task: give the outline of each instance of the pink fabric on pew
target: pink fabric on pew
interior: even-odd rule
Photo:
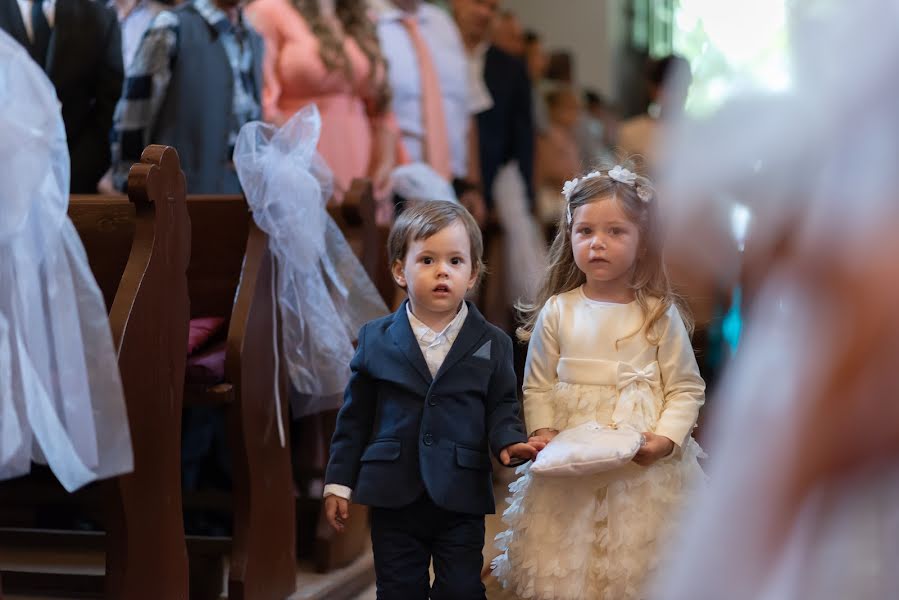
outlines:
[[[220,317],[205,317],[199,318],[191,319],[189,329],[189,336],[187,350],[187,355],[191,356],[209,342],[222,328],[225,323],[225,319]]]
[[[223,341],[214,345],[206,351],[190,356],[187,361],[185,379],[187,383],[206,384],[214,384],[222,382],[224,379],[226,343]]]

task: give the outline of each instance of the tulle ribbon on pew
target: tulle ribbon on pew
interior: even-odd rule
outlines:
[[[248,123],[240,130],[234,154],[234,162],[256,224],[269,236],[271,253],[277,266],[274,292],[281,313],[282,355],[295,393],[291,399],[294,418],[339,407],[349,376],[355,336],[365,322],[387,314],[387,309],[378,292],[326,208],[332,189],[332,173],[316,151],[322,122],[317,107],[312,105],[300,110],[280,128],[259,121]]]
[[[17,42],[0,30],[0,250],[0,480],[28,474],[32,461],[47,464],[68,492],[95,480],[130,472],[133,468],[131,442],[122,388],[104,300],[92,274],[80,238],[67,215],[70,169],[66,137],[57,96],[50,81]]]

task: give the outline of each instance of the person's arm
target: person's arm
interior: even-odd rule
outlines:
[[[666,437],[678,446],[682,446],[696,425],[699,411],[705,400],[705,384],[700,374],[688,333],[676,307],[672,306],[666,313],[667,326],[659,342],[657,356],[662,382],[664,401],[662,411],[653,433]]]
[[[542,309],[530,338],[524,376],[523,386],[525,422],[529,431],[541,435],[552,429],[555,416],[552,395],[552,391],[557,381],[557,368],[560,356],[558,333],[559,314],[556,298],[551,298]]]
[[[453,181],[455,190],[460,203],[467,208],[481,228],[486,227],[488,214],[481,185],[481,178],[476,120],[472,117],[469,122],[469,126],[467,138],[467,163],[468,175],[463,179],[457,179]]]
[[[405,155],[402,145],[399,127],[395,117],[391,110],[385,110],[369,113],[372,143],[372,151],[369,166],[369,175],[372,179],[375,197],[383,197],[390,192],[390,174],[397,165],[406,162]]]
[[[535,198],[534,189],[534,168],[535,140],[534,121],[530,81],[524,64],[516,62],[519,68],[519,72],[514,78],[516,85],[513,96],[515,100],[512,117],[512,138],[511,147],[523,178],[527,187],[529,201],[532,206]]]
[[[253,27],[263,39],[264,47],[262,62],[263,77],[261,99],[261,107],[264,120],[279,126],[286,122],[291,115],[285,115],[279,108],[282,89],[277,67],[281,58],[281,51],[284,41],[279,25],[281,20],[277,14],[276,6],[269,2],[257,1],[248,5],[246,9],[246,16]]]
[[[499,342],[497,367],[492,375],[488,389],[486,411],[489,443],[492,451],[502,464],[509,465],[509,458],[533,458],[537,453],[525,444],[528,438],[520,417],[520,405],[517,393],[517,378],[514,371],[513,360],[512,343],[508,336],[502,335]]]
[[[371,68],[376,70],[375,75],[368,80],[361,92],[361,96],[369,122],[371,146],[367,175],[371,178],[376,205],[376,218],[379,223],[389,223],[393,217],[392,187],[390,177],[392,172],[397,165],[409,162],[409,158],[402,141],[399,124],[392,109],[391,94],[386,65],[372,64]],[[376,36],[375,42],[381,44]]]
[[[472,115],[469,120],[467,139],[467,152],[466,157],[467,171],[465,180],[475,185],[480,186],[481,182],[480,150],[478,128],[476,116]]]
[[[366,364],[366,326],[363,326],[359,334],[357,350],[351,362],[351,375],[345,392],[344,403],[339,412],[330,447],[330,456],[325,475],[325,485],[334,484],[352,489],[355,484],[362,454],[368,441],[374,417],[377,398],[377,391]],[[332,491],[339,488],[328,488]]]
[[[95,76],[93,95],[94,103],[88,117],[89,125],[83,128],[81,136],[74,143],[71,152],[81,157],[89,157],[91,186],[95,185],[108,169],[111,162],[110,134],[116,105],[122,94],[123,76],[123,65],[120,28],[114,11],[101,6],[95,6],[100,18],[104,20],[103,36],[101,44],[103,49],[97,63],[92,70]]]
[[[325,484],[323,491],[323,497],[327,498],[327,497],[332,495],[345,500],[350,501],[352,494],[352,489],[351,487],[338,484]]]
[[[478,126],[476,115],[480,110],[479,101],[472,92],[468,76],[467,60],[460,63],[461,68],[458,78],[460,84],[464,89],[460,92],[465,99],[465,107],[469,115],[465,142],[465,176],[454,182],[460,203],[467,208],[481,228],[486,228],[488,215],[482,181],[482,175],[480,161],[480,144]],[[449,23],[449,28],[455,36],[450,35],[453,42],[451,50],[464,58],[465,51],[454,23]]]
[[[327,466],[323,493],[325,518],[336,531],[342,532],[349,517],[349,504],[358,473],[362,454],[367,443],[374,418],[377,396],[373,381],[368,372],[365,359],[365,343],[366,325],[359,332],[357,350],[351,362],[351,374],[345,395],[344,403],[338,414],[335,430],[331,441],[329,462]]]
[[[177,53],[179,18],[170,11],[163,11],[157,15],[144,37],[126,74],[122,96],[116,108],[113,126],[112,163],[110,175],[112,185],[116,190],[125,191],[128,173],[132,164],[138,161],[149,140],[150,131],[155,123],[162,104],[167,94],[171,76],[171,65]]]

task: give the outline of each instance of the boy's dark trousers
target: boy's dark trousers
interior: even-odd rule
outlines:
[[[423,494],[411,504],[400,508],[371,508],[371,528],[377,583],[377,600],[486,600],[485,588],[481,580],[485,526],[484,516],[449,511],[436,506],[427,494]],[[433,556],[435,577],[434,586],[430,587],[429,566]]]

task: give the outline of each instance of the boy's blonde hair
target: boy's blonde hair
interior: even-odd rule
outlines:
[[[469,238],[473,273],[477,273],[478,281],[483,276],[485,269],[483,258],[483,241],[481,231],[475,220],[465,207],[458,203],[444,200],[427,200],[425,201],[407,201],[404,209],[396,219],[391,229],[388,240],[388,260],[391,270],[396,261],[404,261],[410,245],[412,241],[427,239],[456,222],[461,222],[465,228]]]
[[[651,183],[647,178],[639,176],[634,186],[609,177],[608,173],[615,165],[602,164],[596,169],[601,175],[579,178],[569,192],[565,208],[562,212],[557,233],[548,255],[548,267],[534,303],[530,304],[520,303],[516,305],[523,323],[516,332],[521,341],[529,340],[541,310],[550,297],[575,289],[586,282],[586,276],[575,263],[571,238],[572,225],[569,221],[577,208],[595,202],[609,199],[617,201],[625,214],[638,228],[640,245],[631,286],[644,315],[644,322],[634,335],[643,329],[650,344],[657,345],[662,333],[655,326],[673,304],[677,307],[688,330],[692,333],[693,325],[689,311],[679,296],[673,291],[663,258],[657,203]],[[639,173],[638,167],[639,161],[636,157],[630,157],[618,164],[635,173]],[[649,197],[648,202],[640,196]]]

